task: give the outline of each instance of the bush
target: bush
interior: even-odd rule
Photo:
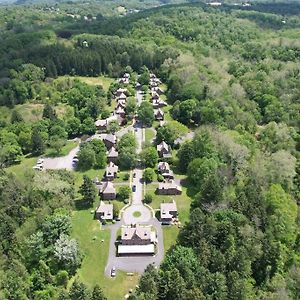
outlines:
[[[131,190],[129,186],[122,186],[119,188],[118,197],[119,199],[123,201],[127,199],[129,199],[131,192]]]
[[[130,176],[130,174],[129,173],[125,173],[123,179],[125,181],[129,180]]]
[[[146,193],[143,201],[143,202],[147,204],[150,204],[153,200],[153,196],[152,195],[147,193],[147,195]]]
[[[161,174],[157,174],[157,179],[159,182],[163,182],[164,180],[164,178]]]

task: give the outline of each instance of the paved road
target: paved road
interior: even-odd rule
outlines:
[[[118,270],[122,270],[126,272],[135,272],[142,273],[149,264],[154,264],[155,266],[159,266],[164,256],[163,233],[160,222],[154,217],[151,210],[142,204],[143,196],[143,180],[142,182],[143,171],[141,168],[137,168],[132,171],[135,175],[132,181],[132,185],[136,187],[135,193],[133,191],[131,205],[124,210],[121,221],[116,224],[108,226],[111,231],[110,245],[108,262],[105,271],[106,276],[110,276],[111,268],[114,267]],[[148,224],[153,226],[157,235],[157,253],[153,256],[116,257],[116,252],[117,248],[116,243],[118,229],[123,225],[138,224]],[[145,136],[143,128],[137,123],[135,123],[135,135],[137,140],[138,146],[137,152],[140,153]],[[142,94],[137,90],[136,98],[139,105],[142,101]],[[135,217],[133,214],[138,211],[140,213],[140,217]]]
[[[74,156],[76,155],[79,150],[79,146],[76,147],[70,151],[68,155],[61,157],[49,158],[45,158],[44,161],[44,169],[61,169],[72,170],[74,169],[73,160]]]

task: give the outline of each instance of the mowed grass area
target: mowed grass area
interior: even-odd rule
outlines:
[[[165,252],[169,250],[172,246],[176,244],[177,237],[180,229],[175,225],[162,225],[164,240],[164,246]]]
[[[154,138],[155,137],[155,133],[153,129],[151,128],[145,128],[145,142],[146,144],[151,143],[151,142]]]
[[[44,106],[43,104],[29,103],[24,103],[26,104],[17,105],[13,108],[3,107],[5,106],[0,106],[0,120],[7,121],[5,122],[10,122],[12,111],[15,110],[20,113],[25,122],[34,122],[42,119],[42,115]]]
[[[60,76],[60,78],[66,78],[77,79],[89,85],[101,85],[106,92],[107,92],[111,83],[115,81],[115,79],[113,78],[108,77],[104,76],[93,77],[75,76]]]
[[[158,185],[159,184],[147,184],[145,192],[150,194],[153,196],[153,200],[151,204],[150,205],[153,209],[158,210],[160,207],[160,203],[165,202],[172,202],[173,198],[176,202],[176,203],[179,215],[179,221],[182,223],[186,223],[189,219],[189,213],[191,201],[191,198],[187,196],[187,189],[186,187],[182,187],[182,194],[180,195],[157,195],[155,192]]]
[[[44,156],[47,157],[52,157],[65,156],[73,149],[77,146],[78,146],[79,142],[77,141],[67,141],[66,145],[63,146],[59,153],[57,153],[54,149],[50,148],[48,148],[45,152]]]
[[[6,168],[6,171],[9,172],[13,173],[21,182],[24,181],[25,177],[26,174],[32,172],[37,172],[32,169],[32,168],[36,163],[38,158],[36,157],[23,157],[20,163],[15,165],[9,166],[11,167]]]
[[[103,289],[106,296],[109,300],[124,299],[124,295],[128,293],[129,289],[134,288],[138,282],[139,276],[136,274],[129,276],[123,272],[117,271],[117,276],[114,278],[105,277],[104,272],[108,257],[109,249],[110,232],[108,229],[102,230],[99,221],[93,219],[93,215],[90,209],[74,211],[72,219],[73,230],[72,235],[78,242],[81,250],[84,256],[81,266],[77,272],[76,276],[91,288],[96,284],[99,284]]]

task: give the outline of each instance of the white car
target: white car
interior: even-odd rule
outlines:
[[[43,164],[44,163],[44,159],[43,158],[39,158],[37,162],[37,164]]]
[[[43,170],[43,166],[41,165],[37,165],[32,168],[35,170],[42,171]]]
[[[114,267],[112,267],[111,272],[111,277],[115,277],[116,275],[116,268]]]

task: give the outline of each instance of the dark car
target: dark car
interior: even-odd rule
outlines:
[[[136,190],[136,185],[133,185],[132,187],[132,191],[135,192]]]
[[[133,178],[136,178],[136,173],[133,173]]]

